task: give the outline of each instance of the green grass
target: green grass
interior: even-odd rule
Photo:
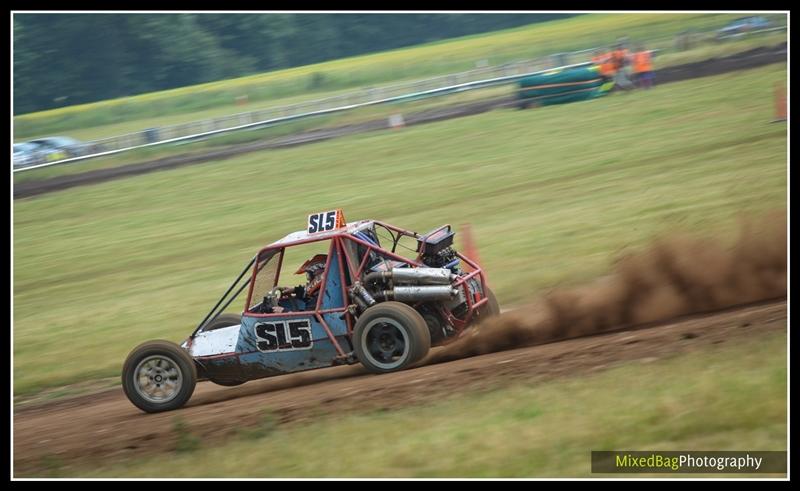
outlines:
[[[477,61],[486,60],[495,65],[511,61],[536,58],[554,53],[612,44],[619,36],[627,36],[634,41],[644,41],[653,46],[670,47],[675,34],[689,28],[706,31],[719,28],[738,16],[734,14],[597,14],[556,21],[407,48],[254,75],[246,77],[21,115],[14,118],[15,139],[20,140],[66,132],[75,138],[89,139],[117,135],[152,127],[214,117],[239,112],[241,108],[234,105],[237,97],[247,95],[255,109],[322,97],[353,88],[445,74],[474,68]],[[309,82],[321,75],[323,82],[313,88]],[[773,15],[775,22],[786,24],[784,15]],[[730,41],[732,46],[740,41]]]
[[[443,223],[472,223],[482,259],[501,304],[519,303],[553,285],[578,283],[606,273],[614,256],[624,248],[642,246],[658,233],[678,229],[728,237],[735,231],[737,214],[786,207],[787,137],[785,124],[773,124],[773,83],[787,78],[786,66],[780,65],[671,84],[648,91],[614,95],[597,100],[525,111],[505,110],[394,131],[353,136],[302,147],[249,154],[233,159],[161,172],[14,201],[14,311],[14,394],[117,374],[131,347],[150,338],[180,340],[189,334],[258,248],[304,226],[310,211],[342,207],[348,219],[376,218],[421,232]]]
[[[541,383],[529,383],[482,393],[458,394],[431,405],[376,412],[360,412],[326,417],[307,423],[277,427],[271,418],[256,428],[241,428],[241,436],[221,445],[199,444],[189,453],[170,453],[115,465],[104,461],[85,469],[60,469],[61,476],[84,477],[566,477],[639,477],[635,474],[591,474],[590,450],[787,450],[787,384],[786,333],[778,333],[743,344],[710,348],[649,363],[633,363],[598,374]],[[717,474],[710,477],[743,477],[738,474]],[[651,477],[672,477],[667,474],[655,474]],[[191,432],[191,422],[183,431]]]

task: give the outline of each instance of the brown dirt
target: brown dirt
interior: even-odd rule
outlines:
[[[225,159],[249,152],[288,147],[318,142],[347,135],[389,128],[388,118],[382,118],[368,122],[314,130],[292,135],[196,153],[173,156],[146,162],[130,164],[112,168],[94,170],[81,173],[18,183],[13,186],[14,199],[23,198],[83,185],[93,184],[126,177],[193,164]],[[769,47],[762,47],[722,58],[718,58],[656,70],[656,81],[657,85],[756,67],[787,60],[787,43]],[[458,104],[442,108],[436,108],[407,115],[404,119],[407,126],[421,124],[477,114],[497,108],[517,106],[516,100],[505,97],[474,102]]]
[[[317,418],[326,414],[395,408],[438,401],[445,394],[452,395],[468,391],[493,389],[517,382],[529,382],[565,376],[577,376],[636,361],[644,363],[721,343],[747,342],[757,336],[786,331],[787,309],[785,300],[708,315],[701,315],[675,322],[585,337],[431,365],[384,375],[369,375],[357,366],[336,367],[252,382],[236,388],[223,388],[207,382],[200,383],[188,406],[178,411],[155,414],[141,413],[126,400],[120,389],[16,410],[14,416],[14,476],[41,476],[51,471],[55,461],[63,470],[101,460],[105,464],[123,459],[175,450],[177,442],[176,418],[180,418],[192,434],[201,438],[201,447],[214,445],[234,436],[236,431],[258,424],[265,410],[270,410],[285,423]]]

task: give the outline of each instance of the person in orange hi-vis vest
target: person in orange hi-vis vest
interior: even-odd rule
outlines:
[[[605,82],[611,80],[614,76],[614,69],[611,60],[611,54],[598,49],[599,50],[595,50],[594,55],[591,60],[594,64],[598,65],[600,74],[603,78]]]
[[[650,52],[646,50],[640,44],[633,56],[633,64],[634,80],[638,88],[644,88],[648,89],[652,87],[654,76],[652,68],[652,61]]]

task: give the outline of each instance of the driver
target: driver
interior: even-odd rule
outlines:
[[[295,297],[308,301],[312,299],[316,302],[316,297],[322,285],[322,278],[327,258],[327,254],[317,254],[302,264],[295,274],[306,274],[307,282],[305,286],[300,285],[296,287],[286,289],[293,293]]]
[[[280,313],[288,311],[295,311],[314,310],[322,283],[323,275],[327,258],[327,254],[317,254],[302,264],[295,274],[306,274],[307,281],[305,285],[299,285],[295,287],[276,287],[265,296],[259,311],[263,313]],[[289,309],[279,305],[280,299],[287,299],[293,307]],[[302,303],[298,306],[298,301]]]

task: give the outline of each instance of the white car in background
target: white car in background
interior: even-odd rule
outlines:
[[[39,150],[45,154],[48,161],[59,160],[66,158],[82,156],[86,154],[88,147],[85,143],[70,137],[62,136],[50,137],[42,138],[28,142],[37,146]]]
[[[737,35],[767,29],[774,27],[774,23],[762,16],[751,16],[737,19],[717,31],[717,39],[723,39],[729,37],[733,37]]]
[[[44,161],[44,153],[42,153],[40,147],[32,143],[27,142],[23,143],[15,143],[13,146],[13,165],[15,168],[20,167],[24,167]]]

